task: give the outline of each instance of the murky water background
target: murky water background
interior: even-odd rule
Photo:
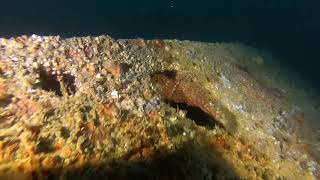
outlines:
[[[232,42],[236,41],[260,48],[267,49],[278,56],[302,76],[312,82],[314,87],[319,87],[318,68],[318,47],[320,25],[319,16],[319,2],[315,1],[287,0],[279,1],[275,0],[269,1],[253,1],[249,0],[243,1],[232,0],[224,1],[190,1],[174,0],[152,1],[131,1],[127,0],[115,1],[39,1],[35,0],[31,1],[14,0],[1,2],[0,23],[0,35],[9,37],[24,34],[30,34],[70,36],[78,36],[108,34],[116,38],[132,38],[136,37],[149,38],[173,38],[215,42]]]
[[[163,61],[172,63],[172,57],[179,59],[180,63],[193,62],[182,70],[186,76],[179,76],[178,80],[169,77],[176,76],[176,71],[165,71],[151,75],[154,82],[162,83],[172,85],[164,88],[168,95],[165,103],[174,108],[178,106],[186,111],[186,117],[203,126],[216,127],[215,123],[201,124],[201,119],[210,122],[217,121],[231,134],[238,126],[244,137],[248,137],[261,150],[270,149],[270,157],[280,160],[293,158],[305,169],[309,167],[314,174],[319,175],[319,165],[312,161],[300,160],[307,157],[299,154],[300,150],[312,154],[312,158],[319,160],[320,145],[319,141],[320,129],[320,97],[319,90],[320,86],[318,46],[320,27],[318,2],[290,0],[248,1],[233,0],[215,1],[185,1],[175,0],[153,1],[81,1],[19,1],[2,2],[0,13],[0,37],[6,37],[37,34],[30,39],[44,41],[45,47],[49,47],[48,42],[75,42],[74,47],[80,45],[73,39],[65,40],[64,37],[109,35],[113,38],[176,39],[209,42],[228,42],[219,44],[198,43],[187,41],[173,41],[177,48],[172,50],[164,45],[166,41],[157,40],[150,44],[140,39],[134,44],[127,44],[132,55],[136,53],[135,46],[142,48],[147,45],[164,50]],[[38,80],[43,91],[53,91],[58,97],[76,93],[77,88],[83,90],[79,77],[89,81],[101,77],[100,70],[97,76],[80,73],[61,77],[70,92],[62,92],[63,87],[51,70],[40,70]],[[1,49],[7,52],[5,47],[16,48],[17,52],[4,53],[1,57],[8,60],[18,60],[29,62],[28,55],[20,56],[19,50],[22,54],[30,50],[16,41],[28,39],[24,36],[19,38],[3,41]],[[208,69],[205,91],[198,90],[197,85],[185,80],[195,72],[202,72],[194,66],[202,60],[208,60],[208,64],[213,64],[213,69]],[[206,109],[206,103],[197,103],[194,97],[202,95],[208,98],[207,91],[216,97],[205,101],[215,105],[212,112]],[[153,62],[148,60],[151,56],[140,55],[135,58],[129,58],[125,65],[140,62]],[[158,106],[159,98],[144,104],[137,98],[140,107],[146,106],[146,112]],[[65,52],[72,58],[79,59],[78,50],[71,49],[62,53],[60,57],[64,57]],[[44,53],[40,53],[46,62],[53,62],[58,66],[55,60],[48,58],[46,53],[50,54],[52,50],[44,47]],[[110,65],[114,72],[119,78],[122,66],[117,63]],[[92,51],[88,48],[83,49],[83,57],[94,52],[99,52],[97,46],[93,46]],[[112,52],[117,52],[119,45],[110,45],[111,40],[105,47],[110,46]],[[118,90],[112,90],[110,94],[113,100],[118,98]],[[203,110],[218,114],[222,112],[223,116],[207,116]],[[185,98],[183,93],[172,94],[187,89],[190,95]],[[47,35],[58,35],[63,38],[54,37],[46,43]],[[186,45],[181,47],[184,53],[179,57],[179,43]],[[98,56],[97,64],[108,62]],[[121,107],[130,106],[121,98]],[[76,70],[80,70],[79,63],[74,63]],[[141,77],[134,73],[127,78]],[[141,67],[154,67],[148,64],[142,64]],[[150,72],[144,68],[136,72]],[[126,112],[134,112],[133,105]],[[193,79],[202,78],[195,73]],[[77,138],[80,144],[84,142],[82,138]],[[73,110],[73,102],[67,107]],[[133,91],[140,89],[138,88],[132,86]],[[123,117],[130,117],[125,112]],[[10,132],[3,128],[4,133]],[[207,55],[202,57],[202,52]],[[135,114],[140,117],[141,113]]]

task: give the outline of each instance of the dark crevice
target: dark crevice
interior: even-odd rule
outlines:
[[[222,127],[218,121],[214,119],[211,115],[203,111],[198,107],[194,106],[191,106],[185,103],[176,103],[173,101],[166,100],[166,103],[172,107],[175,108],[186,111],[186,116],[189,120],[190,119],[196,123],[197,125],[202,126],[208,129],[213,129],[217,126]]]
[[[64,127],[63,126],[60,130],[62,137],[65,138],[65,139],[70,137],[70,130],[68,128]]]
[[[0,107],[3,108],[7,106],[12,102],[12,98],[15,96],[11,95],[8,95],[6,98],[2,99],[1,99],[0,103]],[[0,116],[1,118],[1,114]]]
[[[60,82],[58,81],[56,76],[49,73],[43,69],[41,69],[40,72],[40,84],[41,88],[47,91],[55,92],[56,95],[60,96],[64,95],[63,94],[61,90]]]
[[[121,74],[124,74],[129,71],[130,68],[132,68],[132,65],[130,64],[125,63],[121,63],[120,66],[121,70]]]
[[[39,143],[37,149],[40,152],[49,153],[54,151],[55,149],[55,147],[53,145],[53,140],[45,138],[40,138]]]
[[[166,71],[157,72],[153,73],[152,76],[153,79],[159,76],[164,77],[165,77],[172,80],[176,79],[177,73],[176,71],[164,70]]]
[[[75,94],[76,90],[75,81],[75,77],[70,74],[63,74],[63,82],[65,83],[69,94]]]
[[[62,82],[58,80],[58,77],[48,72],[44,69],[42,68],[39,73],[40,77],[40,85],[42,89],[53,92],[57,95],[59,96],[63,96],[63,92],[61,85],[61,83],[64,85],[63,89],[67,91],[69,95],[74,94],[75,94],[76,90],[75,81],[75,77],[69,74],[63,74],[61,80],[62,78]]]
[[[3,77],[4,77],[4,72],[0,67],[0,76]]]

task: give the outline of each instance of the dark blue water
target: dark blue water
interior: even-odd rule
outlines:
[[[320,1],[304,0],[224,0],[215,1],[161,0],[146,0],[142,1],[126,0],[108,1],[86,0],[71,1],[45,0],[39,1],[14,0],[1,2],[0,21],[0,35],[7,37],[25,34],[58,35],[65,37],[108,34],[115,38],[174,38],[213,42],[221,41],[228,42],[240,42],[268,50],[290,64],[292,68],[307,80],[313,83],[313,87],[320,87],[319,67],[320,63],[319,53],[320,49],[319,43],[320,37]]]

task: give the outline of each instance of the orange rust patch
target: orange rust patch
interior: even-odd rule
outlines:
[[[19,148],[20,141],[18,140],[14,140],[12,141],[0,142],[1,160],[8,160],[13,158],[13,156],[12,156],[14,152],[18,150]]]
[[[94,123],[95,122],[91,122],[87,123],[88,130],[90,131],[94,131],[96,127]]]
[[[38,153],[37,146],[35,143],[35,142],[29,140],[25,138],[21,138],[21,144],[24,148],[24,150],[27,156],[34,155]],[[23,132],[22,135],[24,134]]]
[[[34,172],[39,170],[41,166],[41,163],[39,159],[40,158],[34,157],[27,160],[27,161],[22,164],[22,166],[26,173],[27,172]]]
[[[33,115],[40,110],[41,107],[39,103],[35,101],[31,100],[24,96],[15,104],[15,105],[13,109],[14,112],[17,117],[24,117],[29,118]]]
[[[63,148],[62,151],[62,155],[66,158],[71,157],[71,156],[73,152],[73,150],[69,147],[67,146]]]
[[[168,132],[166,127],[162,126],[159,126],[161,127],[157,127],[159,128],[159,132],[161,139],[165,144],[169,144],[170,141],[169,140]]]
[[[30,156],[37,154],[38,152],[36,144],[32,143],[29,143],[25,145],[25,151],[29,157]]]
[[[142,157],[143,159],[147,159],[154,155],[155,154],[155,150],[154,147],[145,147],[147,148],[143,148],[142,151]]]
[[[152,111],[150,113],[149,111],[149,115],[148,113],[150,119],[153,120],[154,120],[158,118],[159,118],[159,116],[158,112]]]
[[[155,156],[155,148],[153,147],[145,147],[141,149],[140,148],[139,152],[136,152],[138,153],[134,155],[134,158],[136,158],[140,160],[144,160],[151,159],[154,154]]]
[[[60,157],[54,156],[52,157],[48,156],[47,158],[46,156],[42,162],[42,166],[43,170],[51,170],[51,171],[59,168],[61,165],[59,158]]]
[[[121,76],[121,67],[119,63],[116,63],[112,64],[112,65],[107,71],[113,75],[116,79],[119,79]]]
[[[145,90],[143,93],[144,98],[145,98],[149,100],[152,98],[152,92],[151,94],[150,90]]]
[[[215,140],[215,146],[216,144],[219,148],[227,150],[229,147],[229,146],[226,141],[225,138],[221,137],[223,136],[218,136]]]
[[[16,37],[15,40],[18,42],[22,43],[26,43],[28,37],[24,35],[20,37]]]
[[[156,151],[154,147],[150,146],[146,147],[138,148],[134,150],[133,151],[133,152],[129,154],[128,158],[131,160],[139,160],[139,161],[143,160],[147,160],[152,158],[156,153]]]
[[[38,149],[36,144],[35,142],[38,138],[40,131],[41,126],[29,126],[31,127],[27,127],[24,132],[21,133],[19,137],[21,141],[21,145],[24,146],[25,150],[25,152],[29,155],[34,155],[38,153]]]
[[[101,105],[98,109],[98,112],[99,116],[108,118],[109,119],[117,118],[118,116],[118,110],[114,104],[103,104],[105,105]]]
[[[93,144],[97,142],[95,141],[100,141],[104,140],[106,136],[109,132],[109,131],[106,127],[101,124],[97,125],[94,124],[94,122],[89,122],[89,124],[88,122],[86,126],[85,130],[86,128],[85,134],[91,139]]]
[[[84,167],[84,166],[86,162],[86,156],[84,154],[80,154],[78,158],[77,159],[76,163],[75,164],[75,168],[80,168]]]
[[[65,140],[63,138],[59,138],[56,143],[55,146],[57,150],[59,150],[63,148],[65,144]]]

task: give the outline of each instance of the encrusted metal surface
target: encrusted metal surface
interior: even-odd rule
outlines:
[[[163,179],[225,179],[229,178],[264,179],[286,178],[291,179],[317,179],[320,175],[320,167],[318,163],[319,145],[319,132],[313,127],[319,116],[319,109],[313,95],[294,86],[281,75],[282,70],[267,53],[239,44],[224,44],[169,40],[115,40],[107,36],[62,39],[56,36],[46,37],[33,35],[0,40],[0,175],[2,179],[55,179],[124,178],[133,177]]]

